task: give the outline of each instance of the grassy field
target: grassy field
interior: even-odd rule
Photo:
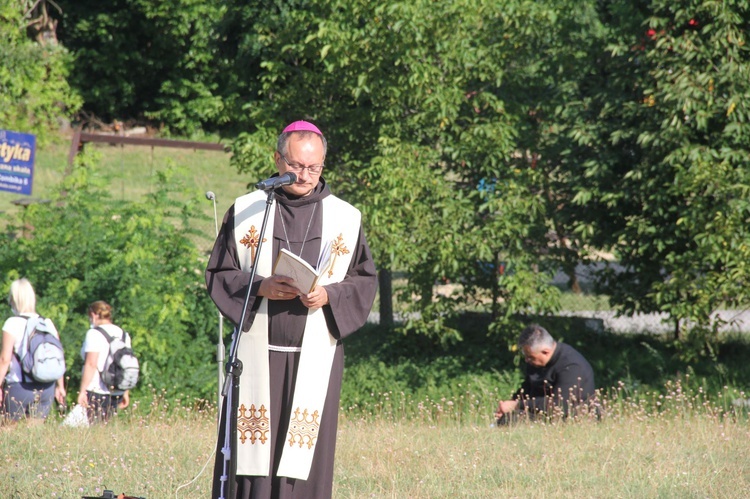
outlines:
[[[520,424],[514,427],[490,427],[490,415],[480,411],[462,418],[462,424],[449,414],[440,421],[399,418],[352,419],[341,414],[334,482],[334,498],[395,498],[586,497],[745,498],[750,487],[750,428],[745,414],[725,413],[699,395],[688,396],[676,388],[666,396],[659,410],[647,410],[639,401],[610,400],[601,422],[587,416],[579,421]],[[183,408],[165,412],[153,407],[150,412],[137,409],[121,415],[110,424],[86,428],[61,427],[57,418],[44,424],[22,424],[0,428],[0,498],[52,497],[75,498],[84,495],[100,495],[106,489],[149,498],[208,497],[216,426],[213,411],[197,412]]]
[[[544,498],[579,497],[595,498],[634,497],[689,497],[736,498],[745,497],[750,483],[750,475],[745,464],[750,454],[745,444],[750,434],[746,423],[721,422],[709,417],[691,417],[677,420],[627,418],[619,421],[585,422],[580,424],[530,425],[508,429],[473,426],[427,425],[411,423],[344,424],[340,433],[334,496],[342,498],[457,498],[525,497]]]

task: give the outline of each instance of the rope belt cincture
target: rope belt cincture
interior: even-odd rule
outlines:
[[[300,347],[280,346],[268,344],[268,350],[271,351],[291,353],[300,353],[303,349]]]

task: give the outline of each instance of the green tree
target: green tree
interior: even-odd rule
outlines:
[[[41,144],[50,138],[50,132],[59,126],[58,121],[77,111],[81,103],[80,97],[72,90],[67,81],[71,59],[67,49],[53,43],[42,45],[29,38],[26,29],[29,22],[22,3],[3,1],[0,5],[0,94],[0,128],[36,134]]]
[[[262,17],[252,8],[235,4],[227,11],[242,22],[231,27],[241,52],[236,54],[236,64],[256,73],[254,95],[244,95],[247,131],[235,141],[234,159],[240,171],[259,177],[270,173],[274,136],[285,122],[302,118],[314,119],[327,133],[331,145],[325,175],[338,193],[363,209],[369,239],[380,268],[406,271],[409,280],[401,301],[420,313],[407,327],[447,339],[459,333],[446,327],[446,320],[457,312],[459,305],[485,306],[488,289],[495,287],[496,316],[504,322],[518,312],[555,310],[557,296],[548,285],[544,209],[530,185],[540,180],[532,169],[518,167],[517,126],[520,117],[514,113],[507,80],[520,85],[525,59],[517,57],[518,47],[527,47],[524,56],[532,56],[532,46],[524,40],[531,35],[542,36],[553,19],[544,8],[521,2],[509,2],[502,10],[493,2],[467,0],[454,2],[307,2],[303,4],[266,5]],[[464,284],[467,294],[444,296],[435,293],[435,284],[445,281]],[[498,261],[509,262],[508,272],[499,278],[490,268]]]
[[[222,99],[217,90],[216,75],[222,73],[222,62],[216,56],[216,23],[224,11],[223,1],[183,0],[168,2],[156,2],[148,0],[119,0],[108,2],[86,0],[60,1],[64,14],[61,25],[60,41],[77,56],[71,82],[84,98],[86,111],[106,120],[147,117],[165,124],[169,130],[191,133],[205,129],[215,129],[226,121]]]
[[[750,221],[748,161],[750,139],[748,121],[747,97],[750,90],[750,53],[746,44],[750,6],[746,1],[709,2],[656,0],[642,3],[620,2],[603,3],[600,14],[608,29],[608,41],[602,54],[597,85],[573,104],[582,111],[568,115],[566,134],[580,154],[585,182],[576,182],[579,191],[574,199],[579,206],[578,230],[592,246],[614,248],[623,271],[610,270],[603,275],[602,287],[625,312],[666,312],[673,319],[677,336],[689,330],[697,342],[688,347],[689,354],[699,353],[716,340],[719,323],[712,314],[720,307],[740,307],[748,302],[750,235],[747,228]]]

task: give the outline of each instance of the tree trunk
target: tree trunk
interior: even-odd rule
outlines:
[[[382,269],[378,271],[379,293],[379,302],[380,324],[387,327],[392,327],[394,322],[393,309],[392,282],[392,273],[390,269]]]
[[[58,44],[58,39],[56,33],[56,29],[58,24],[58,20],[50,16],[47,8],[48,0],[41,0],[35,4],[33,9],[27,13],[27,33],[30,38],[33,39],[42,46]],[[53,2],[48,2],[51,4],[62,14],[62,10]]]
[[[576,294],[580,294],[582,292],[578,276],[575,271],[575,266],[572,271],[567,272],[569,280],[569,287],[571,291]]]
[[[498,302],[499,298],[499,277],[505,270],[501,270],[500,263],[500,255],[496,252],[491,285],[492,304],[491,307],[491,318],[493,322],[497,318],[499,311],[499,306]]]

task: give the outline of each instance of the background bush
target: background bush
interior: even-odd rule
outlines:
[[[188,220],[197,216],[193,203],[177,204],[170,199],[179,185],[179,177],[175,171],[161,172],[162,186],[143,202],[114,202],[97,182],[95,161],[84,154],[50,203],[32,205],[12,220],[0,242],[0,268],[4,269],[3,284],[6,290],[13,279],[24,276],[30,279],[38,294],[38,313],[52,318],[60,331],[69,367],[69,391],[74,398],[78,390],[82,364],[80,350],[88,325],[87,306],[95,300],[105,300],[114,307],[115,322],[131,333],[134,348],[141,361],[142,371],[137,392],[153,388],[170,396],[182,390],[196,397],[207,397],[215,388],[215,349],[212,343],[218,320],[216,310],[206,293],[203,278],[205,260],[188,237],[191,230]]]
[[[143,363],[143,379],[133,395],[139,400],[157,394],[167,400],[213,399],[216,387],[215,340],[218,313],[206,293],[203,274],[207,257],[197,247],[198,239],[205,248],[205,234],[196,239],[194,227],[214,224],[200,212],[206,198],[184,191],[182,180],[195,173],[189,168],[171,168],[157,172],[159,182],[140,202],[110,198],[109,177],[101,171],[95,148],[87,148],[74,168],[48,196],[52,202],[32,205],[10,216],[9,224],[0,238],[0,266],[5,293],[11,280],[24,275],[33,281],[39,297],[39,313],[52,317],[60,330],[68,357],[70,401],[78,390],[81,368],[80,350],[88,324],[85,312],[89,302],[103,298],[115,306],[116,321],[132,333],[134,345]],[[513,348],[520,326],[533,320],[544,324],[556,338],[574,346],[588,358],[595,370],[597,387],[638,397],[649,392],[664,391],[669,381],[679,380],[684,387],[712,394],[719,393],[725,386],[743,391],[750,383],[750,372],[744,367],[750,350],[746,336],[725,336],[711,356],[685,357],[680,343],[658,335],[632,335],[587,330],[584,319],[548,316],[514,315],[510,324],[497,331],[489,313],[463,311],[445,324],[458,335],[448,342],[431,336],[410,334],[398,322],[393,328],[371,323],[346,341],[346,365],[341,407],[354,415],[372,415],[441,418],[449,411],[459,415],[474,414],[490,419],[498,400],[512,394],[522,378],[521,359]]]
[[[465,314],[455,326],[465,339],[452,345],[436,345],[424,336],[406,335],[401,331],[370,324],[345,341],[346,364],[341,402],[342,409],[355,416],[400,419],[434,420],[450,415],[454,418],[482,417],[489,423],[499,400],[508,398],[520,385],[523,377],[523,361],[515,346],[488,332],[491,321],[489,314]],[[546,327],[557,340],[570,344],[584,355],[593,367],[597,389],[610,400],[630,399],[634,404],[643,403],[650,410],[659,410],[658,402],[677,384],[691,394],[701,394],[727,407],[732,407],[732,400],[716,400],[724,393],[744,394],[750,384],[750,372],[745,366],[750,350],[750,342],[746,335],[735,335],[724,338],[714,358],[684,359],[677,344],[660,335],[618,333],[587,329],[584,317],[525,316],[517,318],[519,324],[537,322]],[[517,336],[519,330],[506,331],[502,337]]]

